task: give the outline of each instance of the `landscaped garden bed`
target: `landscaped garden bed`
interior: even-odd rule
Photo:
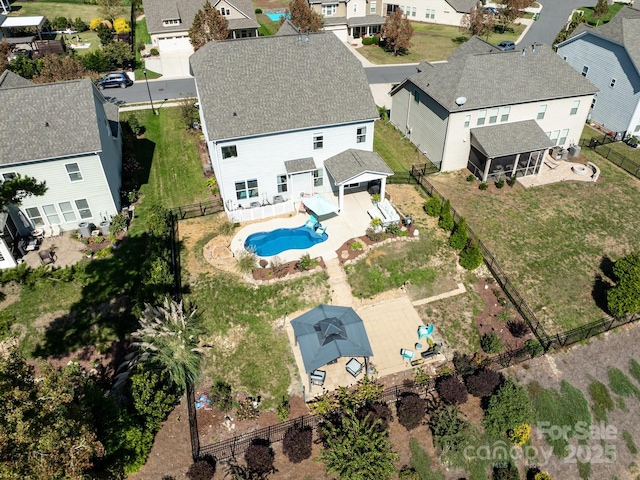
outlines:
[[[308,259],[303,254],[302,259],[284,263],[280,263],[276,260],[267,261],[266,259],[259,260],[260,268],[253,269],[252,274],[253,279],[259,282],[272,282],[284,279],[290,279],[305,275],[309,275],[326,269],[326,265],[322,257],[312,259]]]

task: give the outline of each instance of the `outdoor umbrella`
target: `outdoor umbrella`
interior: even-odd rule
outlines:
[[[337,212],[338,208],[335,204],[321,195],[315,194],[314,196],[302,198],[302,202],[306,208],[314,212],[318,216],[326,215]]]

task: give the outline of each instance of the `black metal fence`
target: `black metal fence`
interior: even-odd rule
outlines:
[[[209,215],[221,212],[224,208],[221,202],[222,201],[214,200],[213,201],[203,202],[195,204],[177,207],[171,209],[171,213],[179,220],[183,220],[193,218]]]
[[[614,142],[613,138],[605,134],[602,138],[596,137],[589,139],[582,139],[579,143],[580,146],[585,146],[591,149],[637,178],[640,178],[640,161],[633,160],[605,145]]]

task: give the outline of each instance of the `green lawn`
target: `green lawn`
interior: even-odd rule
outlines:
[[[151,38],[147,30],[146,19],[143,19],[136,22],[134,30],[134,45],[141,41],[142,41],[146,44],[151,44]],[[136,80],[144,79],[143,70],[144,64],[142,60],[140,51],[134,48],[136,55],[136,61],[137,67],[134,72]],[[147,69],[147,79],[153,79],[160,78],[162,75]]]
[[[599,319],[604,315],[607,266],[608,262],[636,249],[640,238],[640,225],[637,221],[637,199],[640,192],[640,182],[587,148],[582,153],[602,170],[598,184],[560,183],[525,190],[519,186],[498,191],[492,187],[486,192],[478,191],[478,184],[465,182],[465,172],[438,175],[430,178],[436,187],[468,221],[469,225],[488,247],[543,324],[547,333],[557,333]]]
[[[274,35],[278,31],[280,26],[279,22],[271,20],[267,15],[263,14],[257,14],[256,17],[260,25],[259,32],[259,36],[267,36]]]
[[[615,142],[599,146],[596,149],[597,152],[606,157],[610,157],[616,164],[620,165],[622,161],[622,157],[609,155],[609,149],[625,158],[624,162],[622,165],[624,169],[633,172],[640,168],[640,148],[632,148],[623,142]],[[602,138],[603,133],[591,127],[586,126],[580,139],[589,139],[595,137]]]
[[[9,16],[33,16],[42,15],[51,20],[56,17],[62,17],[74,19],[80,17],[85,23],[89,24],[92,18],[99,17],[97,5],[73,3],[65,3],[33,1],[16,1],[11,3],[11,12]],[[126,19],[126,8],[123,8],[123,15]]]
[[[416,63],[423,60],[432,61],[444,60],[458,47],[462,38],[469,39],[469,35],[463,35],[457,26],[443,25],[428,23],[411,22],[414,29],[414,34],[411,41],[413,45],[407,54],[395,56],[374,45],[358,48],[358,52],[374,64],[387,64]],[[502,34],[495,33],[489,36],[488,42],[496,44],[504,40],[516,41],[524,30],[524,25],[514,25],[512,31]]]
[[[136,142],[136,156],[148,174],[148,178],[143,178],[140,194],[145,205],[160,204],[168,208],[193,204],[210,199],[197,146],[197,134],[186,130],[180,121],[178,107],[170,108],[164,107],[158,110],[159,114],[155,115],[149,110],[122,113],[123,118],[135,114],[145,129],[144,137]]]
[[[601,24],[606,23],[612,19],[615,15],[625,4],[623,3],[615,3],[610,5],[607,14],[599,18],[594,16],[594,7],[584,7],[577,9],[582,11],[587,23],[593,25],[597,25]]]
[[[399,131],[388,121],[381,119],[375,123],[374,146],[374,151],[378,153],[392,170],[398,173],[410,171],[412,164],[424,163],[425,159],[415,146],[408,140],[403,138],[403,134]]]

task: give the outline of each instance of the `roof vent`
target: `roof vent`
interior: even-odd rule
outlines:
[[[45,127],[49,127],[50,126],[49,122],[45,121]]]
[[[463,96],[456,98],[455,103],[459,106],[461,106],[465,104],[467,100],[467,98]]]
[[[522,51],[522,56],[524,57],[526,55],[526,51],[524,48]]]
[[[234,111],[233,113],[233,117],[237,117],[237,115],[238,117],[237,112]]]
[[[532,46],[532,53],[535,53],[536,49],[536,43],[533,43]]]
[[[298,41],[300,42],[302,39],[302,33],[300,28],[298,28]]]
[[[308,42],[309,42],[309,34],[310,30],[309,27],[306,27],[306,36],[305,41]]]

